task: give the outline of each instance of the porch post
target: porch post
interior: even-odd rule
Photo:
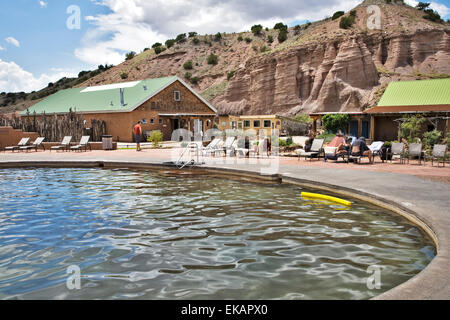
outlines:
[[[371,114],[370,117],[370,132],[369,137],[370,135],[369,139],[373,141],[374,140],[375,124],[375,116]]]

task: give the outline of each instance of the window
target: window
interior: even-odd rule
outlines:
[[[236,121],[232,121],[234,122],[231,122],[231,127],[232,129],[236,129],[237,122]]]
[[[271,121],[269,120],[264,120],[264,128],[270,128],[271,126]]]
[[[151,102],[151,106],[150,104],[151,109],[154,109],[152,110],[156,109],[156,102]]]
[[[246,128],[250,127],[250,120],[244,120],[244,127]]]
[[[150,124],[154,124],[154,119],[152,117],[150,120]]]
[[[260,120],[254,120],[253,123],[253,127],[257,128],[260,127]]]
[[[222,122],[222,127],[226,127],[226,122]]]
[[[174,100],[177,101],[181,101],[181,96],[180,91],[174,91]]]
[[[141,120],[142,124],[146,124],[147,122],[145,118],[144,118]]]
[[[161,118],[159,118],[159,124],[162,124],[163,123],[163,119]]]

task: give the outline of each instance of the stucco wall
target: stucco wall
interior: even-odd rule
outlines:
[[[34,132],[23,132],[22,130],[14,129],[11,127],[0,127],[0,149],[3,149],[4,147],[16,145],[22,138],[26,137],[30,137],[30,143],[34,141],[38,136],[38,134]]]

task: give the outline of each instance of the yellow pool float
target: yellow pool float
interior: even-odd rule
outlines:
[[[321,194],[304,192],[301,192],[301,196],[307,198],[321,199],[330,201],[334,202],[347,206],[351,206],[352,203],[349,201],[335,197],[330,196]]]

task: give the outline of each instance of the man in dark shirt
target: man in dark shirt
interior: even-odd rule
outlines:
[[[352,156],[368,156],[370,163],[372,163],[372,152],[368,147],[366,144],[365,139],[364,137],[361,137],[355,141],[352,146]]]

